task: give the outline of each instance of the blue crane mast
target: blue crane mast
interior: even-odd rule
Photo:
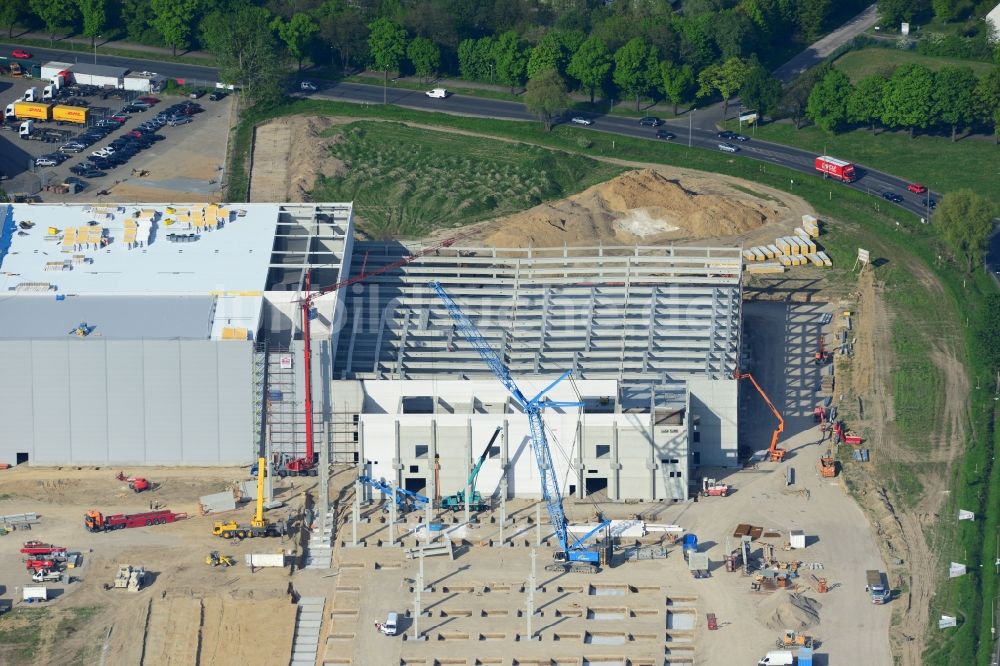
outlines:
[[[476,350],[497,378],[501,382],[523,409],[528,418],[533,450],[540,478],[542,494],[553,529],[561,549],[554,554],[556,564],[545,567],[550,570],[596,571],[604,561],[602,548],[587,549],[583,545],[588,539],[608,525],[611,521],[601,521],[598,526],[571,544],[569,540],[567,520],[563,507],[557,478],[541,415],[542,409],[549,407],[577,407],[584,403],[546,400],[544,395],[571,374],[568,370],[530,399],[525,396],[513,380],[508,369],[496,351],[492,348],[476,326],[464,313],[460,307],[448,294],[439,282],[430,282],[431,286],[444,303],[457,329]]]
[[[423,504],[429,502],[428,498],[417,493],[393,486],[384,480],[378,480],[368,476],[362,475],[357,479],[363,483],[379,490],[383,493],[392,497],[401,511],[405,511],[408,507],[406,500],[408,499],[412,500],[414,504]]]

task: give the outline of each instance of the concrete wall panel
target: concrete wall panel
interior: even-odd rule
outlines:
[[[30,459],[34,462],[43,463],[68,462],[72,460],[72,449],[71,444],[72,430],[70,406],[72,395],[69,370],[69,357],[72,349],[66,341],[34,341],[31,346],[32,369],[31,388],[34,407],[33,426],[37,447]],[[82,346],[86,344],[75,340],[71,353],[83,353]]]
[[[106,366],[108,374],[106,404],[108,419],[108,461],[138,464],[145,462],[146,456],[145,433],[145,420],[146,402],[157,397],[147,395],[144,389],[145,366],[144,347],[142,341],[115,341],[107,343]]]
[[[102,342],[98,344],[77,344],[70,347],[69,361],[70,395],[69,408],[71,428],[71,458],[73,462],[85,463],[107,461],[108,447],[108,429],[107,372],[106,361],[107,345]]]
[[[0,440],[0,462],[14,464],[17,460],[17,452],[30,453],[34,450],[35,437],[34,420],[34,406],[32,382],[33,377],[31,343],[27,341],[13,341],[0,345],[0,366],[4,369],[3,376],[0,380],[0,426],[4,433]]]

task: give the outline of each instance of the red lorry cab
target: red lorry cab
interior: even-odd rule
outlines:
[[[853,182],[857,177],[854,165],[852,163],[828,156],[820,156],[815,158],[815,169],[827,177],[832,177],[847,183]]]

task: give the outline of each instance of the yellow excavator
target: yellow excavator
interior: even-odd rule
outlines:
[[[256,537],[269,537],[282,536],[286,532],[284,523],[273,523],[264,518],[264,480],[267,473],[268,466],[264,457],[259,457],[258,462],[258,467],[256,495],[256,507],[254,515],[249,525],[240,524],[235,521],[224,522],[216,521],[213,527],[213,534],[227,539],[236,538],[240,539]]]

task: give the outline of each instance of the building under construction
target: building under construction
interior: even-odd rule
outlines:
[[[8,434],[0,443],[0,462],[46,464],[249,464],[263,441],[274,451],[303,453],[307,440],[302,321],[309,321],[312,353],[312,421],[316,445],[329,448],[332,462],[365,461],[366,473],[416,491],[455,492],[498,425],[503,431],[482,470],[481,491],[529,497],[540,494],[524,416],[454,324],[429,283],[439,282],[478,327],[521,385],[538,388],[571,371],[554,394],[583,403],[578,408],[545,411],[563,492],[580,496],[603,491],[612,499],[681,499],[687,497],[690,465],[737,465],[737,382],[732,379],[739,355],[741,322],[741,256],[736,248],[628,247],[508,249],[446,243],[432,248],[353,241],[351,204],[290,204],[81,206],[18,204],[6,206],[0,243],[0,286],[9,296],[0,303],[0,357],[5,365],[0,412]],[[301,316],[305,290],[318,295]]]

